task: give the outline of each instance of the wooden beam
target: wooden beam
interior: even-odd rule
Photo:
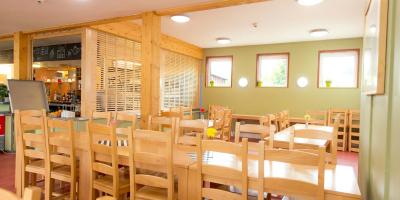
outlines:
[[[83,29],[81,28],[75,28],[77,29],[59,30],[46,32],[34,33],[30,34],[30,36],[32,40],[37,39],[41,39],[55,37],[59,37],[73,35],[78,35],[82,34]]]
[[[126,22],[121,22],[106,24],[91,26],[91,28],[101,31],[109,33],[128,39],[138,42],[142,42],[142,26],[139,25],[129,21],[124,21]]]
[[[161,36],[161,48],[168,50],[185,55],[199,59],[203,60],[204,54],[203,49],[199,47],[181,40],[174,37],[163,34]]]
[[[55,31],[69,30],[72,29],[88,27],[103,24],[114,23],[119,22],[133,20],[137,19],[141,19],[142,15],[141,14],[137,14],[135,15],[131,15],[127,16],[117,17],[107,19],[103,19],[94,21],[80,23],[65,25],[61,26],[57,26],[49,28],[42,29],[30,31],[23,32],[29,34],[48,32]]]
[[[14,79],[27,80],[29,79],[28,74],[29,76],[28,70],[32,68],[28,66],[32,63],[31,62],[29,48],[31,45],[29,44],[30,42],[29,36],[26,34],[21,33],[23,32],[16,32],[14,35],[14,73],[13,75]]]
[[[5,35],[0,35],[0,40],[12,40],[13,39],[13,35],[11,34],[7,34]]]
[[[143,14],[142,41],[142,62],[141,105],[142,127],[146,126],[149,115],[158,115],[160,108],[160,49],[161,27],[161,17],[152,12],[148,12]]]
[[[196,4],[192,4],[178,7],[170,8],[156,11],[156,14],[161,16],[172,15],[181,14],[191,12],[201,11],[214,9],[228,7],[254,3],[269,1],[270,0],[214,0],[204,3]]]

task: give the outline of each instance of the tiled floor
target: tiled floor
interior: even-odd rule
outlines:
[[[15,191],[14,186],[15,164],[15,154],[5,153],[4,154],[0,154],[0,187],[11,191]],[[358,174],[358,155],[357,153],[345,152],[338,152],[338,164],[352,166],[357,174]]]

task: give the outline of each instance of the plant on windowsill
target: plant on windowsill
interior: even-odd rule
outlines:
[[[262,87],[262,81],[257,81],[257,87]]]
[[[9,102],[8,88],[7,87],[5,84],[0,84],[0,101],[3,102]]]
[[[214,81],[212,80],[209,82],[210,86],[210,87],[214,87]]]
[[[331,86],[332,81],[330,80],[326,80],[325,83],[327,88],[330,88]]]

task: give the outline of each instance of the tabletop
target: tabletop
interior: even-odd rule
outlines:
[[[312,129],[310,130],[319,130],[329,132],[333,134],[333,127],[329,126],[310,125],[306,126],[305,124],[296,124],[292,126],[274,134],[274,142],[282,142],[289,143],[290,139],[290,131],[293,126],[296,130]],[[327,140],[317,139],[297,138],[298,137],[294,138],[294,143],[297,144],[302,144],[314,146],[323,146],[327,145],[328,141]],[[269,137],[266,137],[265,140],[269,140]]]

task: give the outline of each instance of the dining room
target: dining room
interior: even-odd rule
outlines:
[[[91,0],[26,0],[20,1],[4,0],[0,5],[0,200],[50,200],[54,199],[109,200],[144,199],[149,200],[240,199],[275,200],[322,199],[331,200],[396,200],[399,195],[399,161],[396,157],[400,142],[399,105],[400,57],[400,3],[395,0],[150,0],[95,1]]]

